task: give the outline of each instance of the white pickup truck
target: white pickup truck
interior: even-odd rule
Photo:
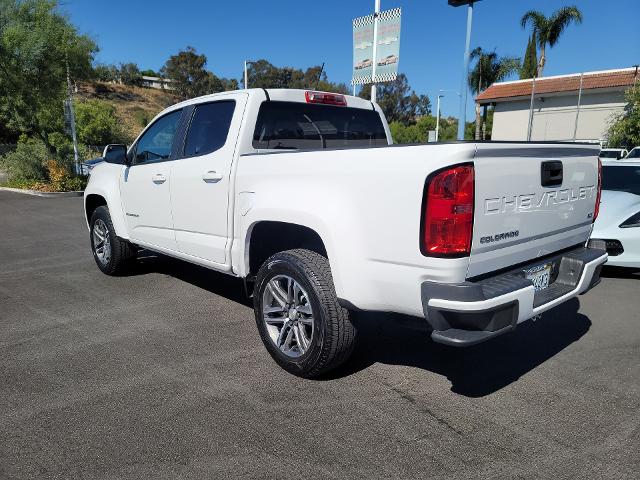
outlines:
[[[92,251],[99,269],[110,275],[121,273],[143,248],[243,278],[253,295],[257,328],[268,351],[283,368],[299,376],[314,377],[342,363],[351,353],[356,332],[349,315],[352,310],[387,311],[422,317],[431,325],[433,341],[456,346],[472,345],[499,335],[596,285],[607,255],[602,245],[587,245],[599,205],[600,179],[597,147],[579,144],[534,144],[469,142],[395,146],[380,107],[361,98],[305,90],[253,89],[204,96],[174,105],[159,114],[128,149],[123,145],[110,145],[105,149],[104,162],[93,169],[83,198]]]

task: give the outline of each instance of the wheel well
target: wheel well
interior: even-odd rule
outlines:
[[[255,275],[264,261],[272,255],[278,252],[298,248],[302,248],[310,250],[327,257],[326,249],[322,240],[318,234],[313,230],[304,226],[282,222],[269,221],[260,222],[254,226],[250,237],[249,252],[249,271],[250,275]]]
[[[87,196],[85,204],[86,217],[88,222],[90,222],[92,216],[94,211],[100,206],[106,206],[107,204],[106,199],[99,195],[95,194],[91,194]]]

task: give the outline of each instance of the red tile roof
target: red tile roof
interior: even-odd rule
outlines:
[[[633,85],[636,80],[640,80],[640,75],[635,68],[601,72],[584,72],[582,90],[602,88],[625,87]],[[493,84],[476,97],[476,101],[484,104],[494,100],[525,96],[530,96],[533,82],[529,80],[525,80]],[[535,83],[535,95],[579,90],[580,84],[580,74],[559,76],[537,79]]]

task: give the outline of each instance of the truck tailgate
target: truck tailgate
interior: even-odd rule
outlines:
[[[478,144],[474,160],[475,170],[475,205],[473,238],[467,278],[477,276],[550,254],[586,241],[590,235],[597,193],[598,173],[597,155],[599,150],[597,146],[572,144],[492,144]]]

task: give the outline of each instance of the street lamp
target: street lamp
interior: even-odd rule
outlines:
[[[437,97],[437,105],[436,124],[435,137],[435,141],[438,142],[439,136],[439,129],[440,109],[440,99],[446,96],[441,93],[444,92],[452,92],[459,96],[460,96],[460,93],[452,90],[447,90],[441,89],[439,90],[439,94]]]
[[[473,9],[473,3],[481,0],[448,0],[448,4],[454,7],[457,7],[467,5],[467,24],[465,50],[463,60],[463,73],[461,87],[460,112],[459,117],[458,132],[457,136],[458,140],[464,140],[464,133],[466,122],[466,109],[467,93],[468,89],[466,84],[467,80],[468,69],[470,53],[470,43]]]

